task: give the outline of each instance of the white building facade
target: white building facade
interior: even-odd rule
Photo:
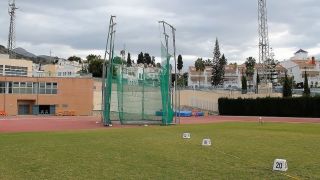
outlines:
[[[288,60],[280,62],[280,63],[283,67],[287,69],[287,71],[288,75],[294,78],[295,83],[297,83],[299,87],[303,87],[304,80],[306,72],[308,79],[308,83],[310,87],[319,87],[320,83],[320,61],[315,59],[315,57],[308,57],[308,52],[305,51],[300,49],[300,50],[296,52],[294,57],[293,57]]]
[[[202,72],[198,71],[197,72],[195,67],[191,66],[189,68],[188,74],[189,72],[188,79],[188,86],[195,88],[201,87],[202,88],[207,88],[212,87],[211,79],[212,73],[212,67],[208,66],[206,66],[204,71]],[[225,72],[224,81],[222,85],[220,85],[224,88],[241,88],[241,78],[242,74],[241,73],[241,68],[244,66],[230,65],[226,65],[225,68]]]

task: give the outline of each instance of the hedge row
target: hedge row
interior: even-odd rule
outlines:
[[[218,101],[219,107],[219,111],[220,115],[245,116],[268,116],[291,117],[320,117],[320,97],[303,97],[299,98],[268,98],[246,99],[236,99],[220,98]]]

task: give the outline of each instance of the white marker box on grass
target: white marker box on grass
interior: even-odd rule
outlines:
[[[191,139],[191,134],[189,133],[183,133],[183,137],[182,135],[183,139]]]
[[[273,169],[275,171],[282,171],[284,172],[288,170],[288,168],[287,161],[284,159],[276,159],[274,160]]]
[[[211,139],[203,139],[202,142],[202,146],[211,146]]]

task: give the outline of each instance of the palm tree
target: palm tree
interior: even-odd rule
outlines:
[[[199,58],[195,61],[195,65],[196,71],[199,71],[199,89],[200,87],[200,80],[201,76],[200,78],[202,72],[205,70],[205,65],[203,60],[201,59],[203,58]]]

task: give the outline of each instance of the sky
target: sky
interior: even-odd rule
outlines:
[[[64,58],[74,55],[84,58],[89,54],[103,55],[105,47],[108,26],[110,15],[116,15],[116,32],[115,47],[117,55],[124,48],[131,53],[131,57],[136,58],[138,53],[147,52],[159,60],[161,52],[160,44],[162,37],[158,20],[164,20],[176,27],[176,40],[177,54],[182,54],[185,64],[184,68],[192,64],[199,57],[212,59],[215,39],[219,40],[221,52],[224,53],[229,62],[243,63],[247,57],[252,56],[258,59],[258,27],[257,0],[89,0],[56,0],[52,1],[46,0],[16,0],[16,6],[19,8],[16,13],[16,47],[21,47],[37,55],[49,55],[51,50],[53,56],[58,56]],[[318,56],[320,52],[320,10],[320,0],[267,0],[270,45],[273,49],[276,59],[280,61],[292,57],[295,52],[301,48],[308,51],[310,56]],[[7,46],[9,25],[8,0],[0,0],[0,44]]]

